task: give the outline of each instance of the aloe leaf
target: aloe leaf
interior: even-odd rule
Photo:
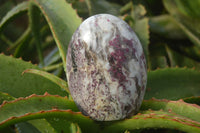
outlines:
[[[14,54],[13,56],[18,58],[20,57],[24,57],[27,53],[26,54],[26,50],[27,52],[28,50],[30,55],[30,51],[28,49],[28,45],[29,47],[30,45],[33,41],[31,32],[31,28],[29,26],[27,30],[27,31],[22,39],[21,41],[20,39],[21,42],[15,44],[10,48],[13,49],[16,47],[15,52],[14,50]]]
[[[54,116],[46,118],[46,120],[54,129],[55,130],[57,131],[55,132],[61,133],[62,132],[66,132],[66,133],[70,132],[70,129],[71,121],[70,121],[67,119],[61,119],[57,117]]]
[[[152,56],[148,59],[150,59],[150,69],[153,70],[159,68],[166,68],[168,66],[167,59],[165,56]]]
[[[37,51],[39,59],[42,65],[44,65],[42,52],[42,48],[41,46],[42,44],[40,32],[40,28],[41,28],[39,24],[37,23],[40,23],[40,11],[37,6],[34,6],[36,5],[32,2],[29,3],[29,8],[28,13],[30,26],[33,34],[34,39],[35,37]]]
[[[61,132],[70,133],[81,133],[81,130],[78,124],[77,123],[73,123],[71,122],[67,119],[62,119],[55,117],[51,117],[53,118],[46,118],[48,122],[53,126],[57,133],[63,133]],[[85,132],[87,133],[89,131]]]
[[[153,97],[157,98],[158,99],[167,99],[176,100],[187,97],[194,96],[199,96],[200,94],[200,72],[196,70],[192,69],[184,68],[166,68],[164,69],[158,69],[153,71],[149,71],[148,73],[148,77],[147,90],[145,95],[145,99],[149,99]]]
[[[8,1],[6,2],[1,3],[0,8],[0,20],[2,20],[2,19],[8,11],[10,11],[13,7],[14,6],[16,5],[12,2],[14,1]]]
[[[39,130],[29,123],[27,122],[20,122],[22,123],[15,124],[16,131],[19,133],[28,133],[26,132],[31,133],[41,133]]]
[[[0,33],[6,25],[15,18],[19,16],[20,15],[21,15],[27,11],[28,10],[28,6],[29,2],[28,1],[24,1],[26,2],[23,2],[19,4],[16,6],[6,14],[7,15],[3,17],[0,23]]]
[[[10,101],[15,100],[15,98],[6,93],[0,92],[0,104],[4,103],[2,102],[5,101]]]
[[[71,128],[71,133],[81,133],[81,130],[77,124],[71,123],[70,130]]]
[[[120,13],[123,14],[130,10],[131,10],[131,9],[133,5],[133,3],[131,1],[127,3],[120,9]]]
[[[183,33],[181,29],[178,25],[170,15],[162,15],[158,16],[155,16],[150,18],[149,22],[150,28],[151,31],[158,34],[159,35],[161,35],[167,38],[174,39],[181,39],[186,38],[185,34]]]
[[[50,73],[36,69],[28,69],[24,71],[23,74],[28,73],[39,75],[53,82],[59,86],[64,89],[68,92],[69,95],[70,93],[68,87],[67,82],[60,78]]]
[[[28,37],[29,35],[30,37],[31,30],[29,26],[20,37],[15,41],[11,47],[10,46],[8,50],[10,51],[14,49],[15,48],[20,45],[20,43],[27,39]]]
[[[44,61],[44,65],[47,66],[51,65],[59,61],[60,57],[59,52],[57,47],[55,47],[46,57],[45,55]]]
[[[51,118],[57,119],[57,121],[64,120],[68,121],[69,122],[77,123],[80,127],[83,132],[97,132],[99,129],[98,125],[94,123],[95,122],[88,117],[84,116],[79,112],[72,112],[71,110],[67,110],[51,109],[53,110],[48,110],[44,111],[44,110],[38,112],[22,114],[20,116],[16,117],[11,117],[5,120],[0,122],[0,130],[4,130],[2,129],[6,127],[6,126],[21,122],[29,120],[37,119],[46,118],[46,119]],[[61,129],[62,131],[62,128]]]
[[[194,68],[194,66],[196,70],[200,70],[200,63],[194,60],[179,53],[173,50],[169,47],[166,46],[166,52],[167,52],[170,63],[170,66],[173,67],[177,66],[181,67]]]
[[[196,45],[188,46],[183,46],[183,45],[179,47],[178,50],[179,51],[182,53],[183,53],[187,56],[199,62],[200,62],[200,56],[198,47],[194,46]]]
[[[72,35],[78,27],[80,24],[82,20],[79,18],[75,11],[71,6],[70,4],[66,3],[66,1],[64,0],[54,1],[56,0],[47,0],[49,1],[43,0],[34,0],[35,4],[39,7],[46,19],[49,25],[55,40],[60,52],[61,57],[63,62],[64,68],[65,71],[67,47],[71,39]]]
[[[62,129],[66,129],[66,127],[62,127],[62,126],[66,126],[65,123],[68,122],[72,122],[76,123],[80,126],[81,130],[88,131],[97,131],[98,129],[97,125],[88,117],[83,116],[80,112],[76,113],[71,111],[78,111],[78,110],[74,102],[69,100],[67,97],[63,97],[50,95],[46,93],[45,95],[32,95],[28,97],[24,98],[20,98],[10,102],[4,102],[2,106],[1,104],[0,111],[0,129],[2,129],[10,125],[15,124],[21,122],[27,121],[31,123],[33,125],[38,129],[40,129],[40,125],[35,124],[37,123],[32,123],[32,121],[28,121],[29,120],[37,119],[46,118],[48,123],[53,124],[48,120],[50,119],[54,119],[56,123],[57,122],[61,122],[63,123],[61,126],[60,131],[62,131]],[[54,125],[51,127],[54,128]]]
[[[26,70],[27,69],[39,69],[37,66],[32,64],[28,62],[22,61],[22,60],[0,54],[0,91],[8,94],[14,97],[25,97],[30,95],[34,93],[37,94],[43,94],[46,92],[50,93],[51,94],[57,94],[62,96],[66,96],[67,94],[68,93],[56,84],[49,80],[37,75],[30,74],[22,75],[22,72]]]
[[[59,121],[60,120],[66,120],[70,122],[77,123],[81,129],[82,132],[95,132],[99,131],[99,128],[97,124],[92,120],[88,117],[84,116],[79,112],[73,112],[70,110],[61,110],[55,109],[53,110],[46,111],[42,111],[35,113],[30,113],[22,115],[18,117],[12,117],[8,120],[4,121],[5,122],[0,123],[0,130],[9,125],[11,125],[20,122],[34,119],[49,118],[55,118]]]
[[[30,120],[26,122],[30,124],[33,126],[39,131],[41,132],[39,133],[44,133],[48,132],[53,133],[59,133],[57,132],[56,131],[50,123],[45,119],[32,119],[34,120]]]
[[[5,35],[1,34],[0,37],[1,40],[5,42],[6,45],[11,46],[13,45],[12,41],[8,39]]]
[[[176,101],[162,100],[153,99],[149,100],[146,100],[143,102],[141,107],[140,110],[146,110],[150,109],[155,110],[160,110],[162,109],[163,111],[176,113],[177,114],[191,119],[192,120],[200,122],[200,106],[199,106],[195,104],[191,104],[187,103],[182,100]]]
[[[31,60],[35,55],[35,53],[37,53],[35,49],[37,48],[35,48],[36,44],[36,41],[34,37],[33,39],[33,35],[31,33],[31,27],[29,24],[29,28],[28,26],[27,31],[24,32],[22,36],[18,39],[10,49],[11,50],[15,48],[16,48],[15,52],[14,53],[14,57],[23,57],[24,60]],[[49,29],[48,25],[43,26],[40,30],[40,33],[42,37],[43,38],[44,38],[50,33],[50,29]]]
[[[47,110],[52,110],[59,109],[63,110],[70,109],[74,111],[78,111],[78,110],[74,102],[70,100],[66,97],[62,97],[57,95],[51,95],[47,93],[43,94],[45,95],[36,95],[34,94],[28,97],[24,98],[20,98],[10,102],[5,102],[1,105],[0,110],[0,123],[4,123],[7,119],[9,121],[10,117],[11,118],[19,117],[28,113],[34,113]]]
[[[174,129],[190,133],[195,133],[200,132],[200,123],[198,122],[193,121],[184,117],[172,113],[161,111],[145,111],[143,112],[138,114],[134,116],[129,119],[125,119],[124,121],[120,121],[112,124],[104,129],[104,132],[113,132],[118,133],[123,132],[127,130],[141,129],[152,128],[163,128]]]
[[[38,112],[42,110],[62,109],[70,109],[74,111],[78,111],[78,110],[74,102],[70,100],[66,97],[62,97],[57,95],[51,95],[47,93],[43,94],[45,95],[36,95],[34,94],[28,97],[24,98],[20,98],[13,101],[8,102],[4,102],[1,106],[0,115],[1,113],[0,120],[1,122],[13,116],[15,116],[17,117],[21,115],[22,114]]]
[[[149,24],[149,20],[146,16],[145,18],[139,20],[135,22],[134,29],[140,40],[143,47],[144,52],[147,60],[148,56],[149,53],[148,52],[149,38],[150,40],[149,31],[149,27],[148,22]]]
[[[109,2],[105,0],[100,0],[102,1],[96,0],[87,0],[86,2],[88,7],[90,10],[90,15],[93,15],[98,14],[104,12],[102,13],[107,13],[112,14],[118,16],[119,14],[119,9],[122,7],[118,4],[113,2]]]
[[[179,26],[188,37],[194,44],[200,48],[200,21],[199,17],[191,17],[191,15],[189,15],[187,16],[180,12],[184,10],[182,10],[179,8],[178,8],[181,2],[182,4],[184,3],[183,1],[175,0],[163,0],[164,5],[168,12],[172,15],[174,19],[177,23]],[[195,3],[198,5],[199,5],[199,2],[194,2],[191,1],[187,3],[194,3],[193,5],[195,5]],[[190,7],[190,9],[192,8],[194,7]],[[194,9],[195,11],[198,9]]]
[[[61,63],[57,64],[48,66],[41,68],[45,71],[51,71],[59,68],[63,66],[63,63]]]
[[[4,128],[4,129],[0,131],[3,133],[16,133],[16,131],[17,130],[13,129],[13,127],[6,127],[8,128]]]
[[[193,97],[189,97],[182,99],[186,102],[189,103],[191,103],[195,104],[200,105],[200,96],[191,96]]]
[[[191,2],[193,1],[183,0],[179,1],[181,0],[175,0],[175,2],[178,8],[181,13],[190,17],[200,17],[200,13],[198,9],[200,6],[200,1],[198,0]]]

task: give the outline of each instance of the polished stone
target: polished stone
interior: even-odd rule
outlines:
[[[100,121],[109,121],[123,119],[134,114],[138,111],[144,96],[147,80],[146,63],[143,49],[137,36],[128,24],[119,18],[108,14],[99,14],[86,19],[75,32],[68,47],[67,62],[67,77],[70,91],[73,98],[79,108],[85,115],[89,115],[92,119]]]

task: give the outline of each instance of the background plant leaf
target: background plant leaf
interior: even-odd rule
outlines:
[[[109,2],[105,0],[100,0],[102,1],[96,0],[87,0],[88,3],[87,4],[90,8],[91,6],[91,9],[89,8],[91,11],[90,16],[93,15],[101,13],[108,13],[114,15],[118,15],[119,13],[119,8],[121,8],[121,7],[120,5],[113,2],[114,3],[110,2]]]
[[[82,20],[79,18],[75,11],[71,6],[70,4],[66,3],[66,1],[64,0],[59,0],[59,2],[54,0],[47,0],[49,1],[43,0],[34,0],[35,4],[39,7],[46,19],[49,25],[55,40],[60,52],[61,57],[63,62],[64,68],[65,70],[66,60],[67,47],[69,43],[69,42],[71,39],[72,35],[78,27],[80,24]]]
[[[28,133],[26,132],[33,133],[41,133],[39,130],[29,123],[27,122],[22,122],[17,124],[16,123],[15,127],[17,131],[17,132],[22,133]]]
[[[174,50],[169,47],[166,46],[166,52],[167,52],[170,63],[170,66],[173,67],[179,66],[180,67],[195,68],[196,70],[200,70],[200,63],[193,59],[183,55],[183,54],[180,53]]]
[[[185,1],[173,0],[163,0],[164,5],[168,12],[172,15],[174,19],[177,23],[179,26],[183,31],[197,47],[200,47],[200,21],[199,17],[191,17],[191,15],[186,16],[185,14],[184,16],[183,10],[179,7],[183,5],[181,4],[186,4]],[[198,13],[198,9],[196,9],[193,7],[200,6],[200,2],[198,0],[196,1],[188,1],[187,4],[189,6],[185,7],[188,9],[192,9],[190,13],[188,14],[196,14],[197,11]],[[187,12],[186,10],[185,12]]]
[[[16,6],[6,14],[7,15],[3,17],[0,23],[0,33],[6,25],[11,21],[20,15],[21,15],[27,11],[28,10],[28,6],[29,2],[25,1],[26,2],[23,2]]]
[[[38,7],[31,1],[30,3],[29,1],[28,17],[29,15],[29,22],[31,29],[31,30],[33,34],[34,39],[35,37],[37,51],[39,59],[41,64],[44,65],[44,63],[42,51],[42,44],[40,32],[41,27],[39,26],[42,26],[37,23],[41,23],[40,20],[40,11]]]
[[[145,95],[145,99],[149,99],[153,97],[157,98],[158,99],[167,99],[176,100],[187,97],[194,96],[199,96],[200,94],[200,72],[196,70],[192,69],[184,68],[167,68],[163,69],[159,69],[152,71],[148,72],[148,80],[146,93]]]
[[[149,32],[149,27],[148,22],[149,24],[149,20],[146,16],[145,18],[146,11],[145,7],[142,5],[141,4],[135,5],[132,4],[131,9],[131,15],[133,19],[133,23],[132,27],[133,29],[137,35],[143,47],[144,52],[147,60],[148,59],[149,51],[148,53],[149,37],[150,39]]]
[[[51,133],[58,133],[56,131],[50,123],[45,119],[32,119],[34,120],[30,120],[26,123],[28,123],[35,127],[39,132],[40,133],[50,132]],[[27,132],[29,132],[28,130]]]
[[[186,36],[182,31],[180,27],[178,25],[170,15],[162,15],[158,16],[155,16],[150,18],[149,22],[150,28],[151,31],[158,34],[159,35],[161,35],[167,38],[174,39],[181,39],[186,38]]]

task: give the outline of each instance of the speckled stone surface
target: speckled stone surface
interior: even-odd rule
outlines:
[[[70,91],[73,98],[79,108],[85,115],[89,115],[93,119],[99,121],[109,121],[123,119],[137,113],[142,102],[145,91],[147,79],[146,64],[145,58],[141,44],[134,32],[126,22],[114,16],[106,14],[99,14],[86,19],[80,26],[74,34],[68,47],[67,62],[67,77]]]

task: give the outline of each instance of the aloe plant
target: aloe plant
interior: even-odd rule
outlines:
[[[111,132],[138,132],[142,133],[147,132],[187,132],[196,133],[200,132],[200,46],[200,15],[198,11],[200,4],[200,0],[192,1],[166,0],[134,1],[129,1],[121,0],[117,1],[105,0],[31,0],[20,3],[14,0],[0,2],[0,90],[0,132],[4,133],[28,133],[26,132],[43,133],[49,132],[51,133],[100,132],[104,133]],[[67,80],[65,75],[66,67],[66,57],[68,45],[72,35],[84,19],[98,13],[109,13],[117,16],[123,19],[134,29],[140,40],[143,46],[148,66],[148,80],[146,92],[142,105],[138,113],[126,119],[118,121],[102,122],[95,121],[81,113],[74,102],[69,92]]]

